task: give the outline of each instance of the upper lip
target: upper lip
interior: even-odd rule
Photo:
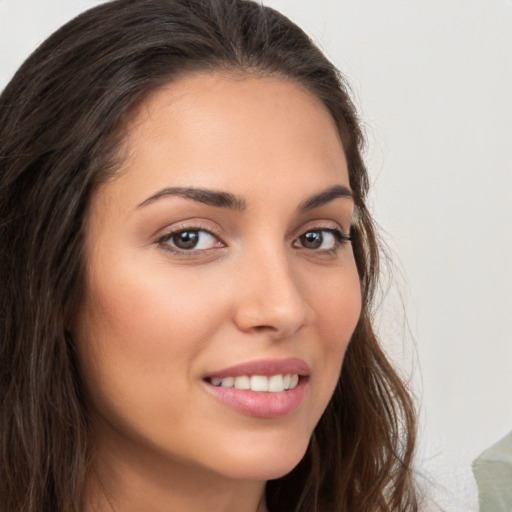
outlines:
[[[210,373],[205,378],[219,378],[234,377],[248,375],[259,375],[264,376],[293,374],[297,374],[301,376],[309,375],[310,371],[309,365],[301,359],[297,358],[288,358],[284,359],[269,359],[250,361],[239,364]]]

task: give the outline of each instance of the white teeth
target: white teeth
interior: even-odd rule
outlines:
[[[268,391],[268,378],[264,376],[253,375],[250,379],[250,387],[252,391],[255,391],[264,392]]]
[[[275,375],[271,376],[268,380],[268,391],[275,392],[280,392],[284,391],[283,375]]]
[[[230,388],[234,386],[234,380],[236,380],[232,377],[227,377],[222,379],[221,386],[226,388]]]
[[[258,392],[282,392],[289,389],[294,389],[300,380],[298,374],[287,374],[285,375],[279,374],[267,377],[258,375],[218,378],[211,378],[210,383],[214,386],[226,388],[233,388],[244,390],[250,390]]]
[[[250,380],[248,376],[240,376],[235,378],[234,383],[234,387],[238,389],[245,390],[251,389],[250,388]]]

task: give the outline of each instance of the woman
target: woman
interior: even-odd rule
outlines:
[[[355,112],[340,75],[300,29],[276,11],[246,0],[117,0],[88,11],[58,30],[23,65],[0,97],[2,328],[2,384],[0,490],[2,512],[21,511],[305,511],[415,511],[416,497],[411,475],[415,419],[410,397],[383,354],[371,326],[371,299],[378,275],[378,249],[372,221],[364,202],[369,183],[361,155],[363,141]]]

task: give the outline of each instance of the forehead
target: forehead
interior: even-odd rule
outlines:
[[[333,119],[321,101],[299,85],[279,77],[262,77],[251,75],[208,74],[204,73],[187,76],[156,90],[139,105],[126,126],[125,147],[126,157],[120,173],[125,184],[138,181],[135,191],[141,200],[155,188],[169,186],[206,186],[219,189],[238,188],[237,193],[243,193],[257,182],[271,179],[277,184],[304,179],[318,182],[319,189],[341,181],[348,185],[348,175],[340,136]]]
[[[279,75],[248,73],[225,70],[225,72],[197,72],[186,74],[156,89],[139,102],[130,116],[131,122],[127,128],[130,133],[143,123],[156,121],[159,112],[165,115],[170,110],[178,114],[186,110],[190,113],[194,111],[219,113],[219,110],[226,114],[233,109],[254,115],[259,111],[263,118],[267,112],[263,107],[270,102],[273,106],[282,109],[293,109],[300,107],[296,112],[305,116],[322,113],[322,117],[336,130],[335,123],[323,102],[307,88],[289,78]]]

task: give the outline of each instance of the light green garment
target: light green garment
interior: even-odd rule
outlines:
[[[478,485],[480,512],[512,512],[512,432],[511,432],[497,443],[482,453],[473,463],[473,471]]]

